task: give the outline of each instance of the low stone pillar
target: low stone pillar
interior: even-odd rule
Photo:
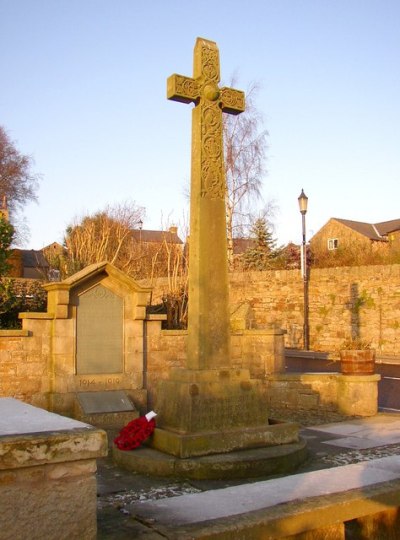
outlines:
[[[379,374],[372,375],[342,375],[338,376],[338,411],[345,415],[354,416],[372,416],[378,413],[378,383],[381,377]]]
[[[281,329],[271,327],[266,329],[253,329],[238,331],[232,334],[232,365],[249,369],[252,378],[261,378],[276,373],[283,373],[285,369],[284,342],[284,337],[285,331]]]
[[[107,437],[105,432],[78,421],[57,415],[10,398],[0,398],[0,485],[1,519],[6,538],[44,538],[48,540],[66,538],[96,539],[97,528],[96,517],[96,458],[107,455]]]

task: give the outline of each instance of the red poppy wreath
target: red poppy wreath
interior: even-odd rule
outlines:
[[[156,414],[153,410],[144,416],[135,419],[128,423],[120,432],[118,436],[113,440],[118,449],[126,451],[132,450],[136,448],[153,433],[155,426],[155,422],[154,418]]]

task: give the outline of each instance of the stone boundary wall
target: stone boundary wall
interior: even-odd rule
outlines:
[[[251,377],[257,379],[263,379],[268,375],[284,371],[284,360],[283,333],[272,329],[262,330],[249,330],[243,329],[235,331],[232,335],[231,349],[232,353],[231,364],[234,369],[249,369]],[[145,384],[148,395],[149,408],[153,406],[154,401],[157,390],[158,381],[167,379],[171,368],[181,368],[185,366],[186,358],[187,330],[161,330],[161,320],[149,320],[147,324],[147,340],[145,364],[146,374]]]
[[[50,334],[49,321],[43,321],[39,327],[38,321],[34,321],[36,332],[29,330],[0,330],[0,397],[10,397],[31,403],[33,405],[46,409],[50,407],[49,399],[52,375],[48,368],[50,361],[50,344],[47,338]]]
[[[344,340],[354,335],[369,341],[381,356],[400,356],[400,265],[379,265],[375,266],[311,269],[309,287],[310,350],[334,352],[339,350]],[[285,347],[302,348],[303,314],[303,283],[299,270],[278,270],[259,272],[235,273],[230,275],[230,294],[232,311],[245,304],[250,305],[249,327],[257,329],[267,328],[272,325],[286,330]],[[154,283],[153,304],[157,303],[166,287],[166,279],[159,279]]]

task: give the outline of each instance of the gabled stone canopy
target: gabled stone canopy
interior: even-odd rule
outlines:
[[[76,297],[80,294],[96,285],[100,284],[107,288],[119,296],[126,298],[132,297],[131,307],[135,311],[130,314],[133,319],[144,319],[146,306],[151,290],[151,288],[142,287],[134,280],[105,260],[104,262],[96,263],[89,266],[60,282],[54,282],[43,285],[48,294],[48,313],[53,315],[56,318],[69,318],[68,305],[74,305]]]

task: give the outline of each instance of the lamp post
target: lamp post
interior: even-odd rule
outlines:
[[[308,314],[309,310],[308,301],[308,277],[307,258],[306,235],[306,224],[305,217],[307,212],[308,198],[305,194],[303,188],[299,197],[298,196],[299,209],[302,216],[302,233],[301,256],[301,272],[303,280],[304,300],[304,311],[303,334],[303,346],[305,350],[309,350],[309,331]]]
[[[139,266],[140,274],[142,271],[142,233],[143,223],[142,219],[139,219],[138,223],[139,233]]]

